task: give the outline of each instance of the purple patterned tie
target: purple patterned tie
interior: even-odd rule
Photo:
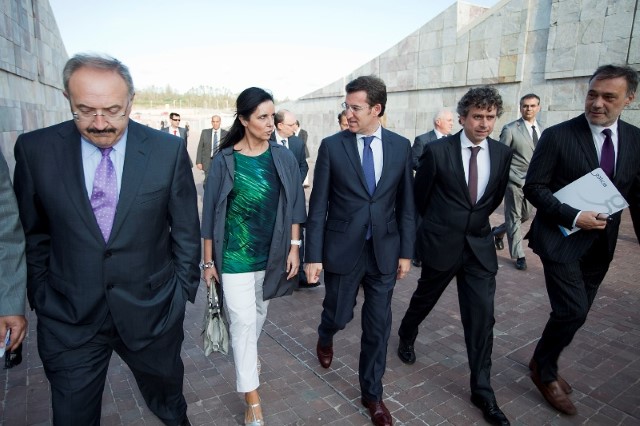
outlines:
[[[611,135],[612,133],[610,129],[604,129],[602,132],[605,136],[604,144],[603,144],[601,152],[600,166],[610,179],[613,179],[615,168],[615,154],[612,140]]]
[[[90,202],[95,216],[106,243],[108,240],[112,229],[117,203],[117,180],[114,166],[109,156],[113,148],[99,148],[102,154],[102,158],[96,170]]]
[[[478,183],[477,155],[481,148],[480,146],[475,146],[473,147],[468,147],[471,151],[471,156],[469,162],[469,171],[468,184],[469,192],[472,204],[475,205],[477,201]]]
[[[376,185],[375,168],[372,149],[370,145],[375,137],[373,136],[364,136],[363,139],[364,143],[362,161],[362,165],[365,178],[367,185],[368,191],[371,197],[375,191]],[[372,235],[372,226],[370,222],[367,230],[366,239],[369,240]]]

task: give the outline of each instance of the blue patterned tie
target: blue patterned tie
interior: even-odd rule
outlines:
[[[375,191],[376,185],[375,173],[375,169],[372,149],[371,148],[371,144],[375,136],[367,136],[363,137],[364,145],[362,160],[362,165],[364,173],[365,178],[370,196],[372,196]],[[370,222],[367,231],[366,240],[370,239],[372,234],[372,227]]]
[[[99,148],[102,154],[102,158],[96,170],[90,202],[95,216],[102,233],[105,242],[108,241],[112,229],[117,203],[117,179],[114,165],[109,156],[113,148]]]

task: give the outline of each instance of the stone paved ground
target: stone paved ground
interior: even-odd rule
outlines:
[[[528,270],[524,273],[515,269],[505,250],[498,252],[500,268],[497,278],[495,339],[493,358],[492,381],[499,404],[514,425],[636,425],[640,424],[640,289],[637,284],[640,250],[626,213],[616,255],[586,323],[561,359],[561,373],[574,387],[572,397],[580,413],[573,417],[561,416],[548,406],[529,379],[527,364],[547,318],[549,307],[539,260],[527,249]],[[320,287],[272,301],[259,347],[262,362],[261,393],[267,425],[367,425],[371,423],[360,404],[357,371],[360,329],[360,297],[352,324],[335,337],[335,358],[330,369],[321,369],[315,356],[316,332],[324,290]],[[419,270],[413,268],[409,277],[397,283],[392,305],[394,317],[388,353],[387,371],[384,377],[385,401],[398,425],[454,425],[485,424],[479,411],[469,402],[468,369],[455,285],[450,285],[433,312],[422,325],[416,345],[417,361],[412,367],[401,363],[396,354],[398,326],[416,283]],[[242,425],[243,399],[235,391],[235,375],[231,357],[218,354],[204,357],[200,333],[205,297],[205,289],[201,287],[195,305],[187,305],[183,358],[185,365],[185,392],[190,420],[195,425]],[[25,345],[26,360],[12,370],[0,370],[0,424],[10,426],[52,424],[48,386],[36,348],[35,315],[29,313],[30,329]],[[161,425],[144,404],[128,368],[114,354],[103,398],[102,425]],[[503,220],[500,213],[491,218],[495,225]]]

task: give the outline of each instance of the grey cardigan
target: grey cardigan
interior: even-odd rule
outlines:
[[[263,299],[268,300],[273,298],[291,294],[298,278],[298,274],[287,281],[286,262],[290,248],[292,224],[303,224],[306,219],[305,197],[301,181],[298,163],[291,151],[273,141],[269,141],[272,156],[280,183],[280,190],[275,225],[270,248],[263,286]],[[211,164],[204,194],[201,233],[202,238],[213,240],[213,259],[219,272],[223,257],[222,253],[224,238],[228,196],[234,186],[235,165],[233,154],[233,147],[228,147],[215,154]]]

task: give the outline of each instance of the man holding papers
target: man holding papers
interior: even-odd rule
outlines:
[[[606,274],[614,253],[620,222],[621,212],[615,213],[608,217],[605,207],[600,211],[581,210],[571,205],[561,203],[553,194],[600,166],[628,203],[636,234],[640,237],[640,129],[619,119],[622,110],[634,100],[638,82],[638,73],[630,67],[607,65],[598,68],[590,78],[584,114],[545,130],[533,154],[524,188],[524,195],[538,210],[528,235],[530,246],[542,261],[552,312],[530,362],[531,378],[546,400],[558,411],[572,416],[577,410],[568,396],[572,388],[558,373],[558,359],[563,349],[569,345],[575,334],[584,323],[598,289]],[[566,236],[561,232],[559,226],[569,229],[576,227],[581,230]]]

